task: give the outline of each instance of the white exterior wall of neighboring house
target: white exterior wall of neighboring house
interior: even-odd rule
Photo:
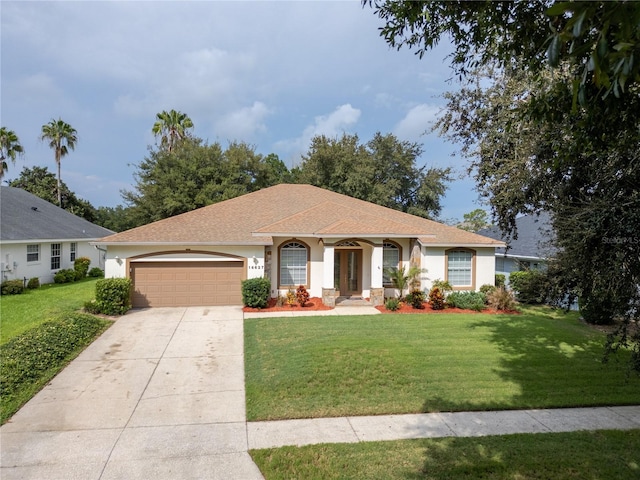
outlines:
[[[62,239],[60,240],[38,240],[15,242],[3,242],[0,246],[0,271],[2,280],[25,279],[38,278],[41,284],[53,283],[55,273],[61,269],[74,269],[74,262],[71,258],[71,244],[75,243],[76,247],[75,258],[86,257],[91,259],[90,269],[96,267],[105,269],[104,253],[93,247],[88,240],[77,241],[72,239]],[[60,244],[60,267],[55,269],[51,268],[52,244]],[[38,245],[38,260],[28,261],[27,256],[28,246],[34,246]]]
[[[509,278],[511,273],[523,270],[528,268],[531,269],[546,269],[546,261],[537,257],[518,257],[506,256],[496,253],[495,259],[496,267],[496,274],[501,274],[505,275],[505,280],[507,287],[509,284]]]
[[[169,245],[127,246],[109,245],[106,259],[105,278],[127,278],[127,260],[142,255],[161,253],[163,255],[154,255],[142,258],[147,261],[196,261],[200,260],[215,261],[216,257],[206,254],[198,254],[199,251],[223,254],[217,259],[221,261],[233,260],[233,257],[247,260],[246,279],[264,276],[265,261],[264,256],[265,250],[264,246],[212,246],[190,245],[183,246]],[[188,249],[194,253],[184,253]]]

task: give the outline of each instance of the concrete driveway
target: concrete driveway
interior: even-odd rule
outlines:
[[[263,478],[248,454],[245,407],[243,344],[243,315],[240,307],[191,307],[134,310],[121,318],[0,429],[2,479],[165,479],[259,479]]]

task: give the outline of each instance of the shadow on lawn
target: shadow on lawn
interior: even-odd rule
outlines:
[[[471,329],[482,329],[492,343],[497,346],[500,356],[497,367],[492,370],[502,379],[516,385],[520,392],[504,405],[494,404],[484,407],[474,402],[470,392],[470,405],[461,404],[459,410],[471,407],[476,410],[570,407],[637,404],[640,397],[640,378],[629,378],[626,374],[624,355],[609,364],[603,364],[605,336],[560,311],[535,310],[531,313],[526,312],[520,315],[506,315],[500,318],[482,318],[470,325]],[[433,411],[438,398],[425,401],[424,411]]]

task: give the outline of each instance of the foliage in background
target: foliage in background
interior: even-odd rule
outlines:
[[[517,300],[522,303],[533,304],[541,304],[546,303],[549,297],[550,287],[547,272],[538,270],[525,270],[510,273],[509,281],[510,287],[515,293]]]
[[[93,267],[88,271],[88,275],[89,277],[98,278],[104,277],[104,271],[98,267]]]
[[[74,150],[76,142],[78,141],[77,132],[73,127],[60,118],[57,120],[53,119],[48,123],[42,126],[40,138],[43,141],[47,141],[49,146],[54,152],[54,157],[57,168],[57,205],[62,207],[61,186],[61,159],[69,153],[69,150]]]
[[[491,222],[489,216],[485,210],[481,209],[476,209],[472,211],[463,215],[463,221],[455,226],[460,229],[475,233],[484,228],[491,226]]]
[[[190,211],[202,207],[271,186],[282,179],[283,171],[287,169],[274,154],[266,158],[255,152],[255,148],[245,143],[233,142],[224,150],[219,143],[208,144],[197,138],[188,137],[173,148],[172,152],[162,149],[150,149],[147,157],[136,166],[134,190],[121,190],[122,197],[130,209],[127,213],[130,224],[137,226]]]
[[[9,160],[14,164],[15,164],[16,157],[23,155],[24,149],[20,142],[18,137],[15,132],[4,126],[0,128],[0,180],[2,179],[8,170],[8,165],[6,161]]]
[[[241,285],[243,303],[245,306],[255,308],[264,308],[267,306],[270,295],[271,284],[269,280],[265,278],[253,278],[242,281],[242,287]]]
[[[321,135],[313,138],[308,153],[302,157],[302,161],[292,172],[295,183],[306,183],[415,215],[432,219],[437,217],[441,210],[441,199],[447,189],[446,184],[451,180],[449,168],[443,169],[434,167],[418,166],[417,162],[423,150],[420,144],[403,141],[391,134],[382,135],[379,131],[369,142],[362,144],[357,135],[343,134],[342,138],[331,138]]]
[[[160,147],[171,153],[176,145],[190,136],[189,130],[193,129],[194,125],[190,117],[186,114],[173,109],[168,112],[166,110],[156,114],[156,121],[152,128],[152,132],[156,138],[160,137]]]
[[[98,335],[109,326],[110,322],[86,314],[70,313],[39,325],[13,338],[0,346],[0,399],[1,413],[0,418],[3,424],[25,402],[43,386],[62,368]]]
[[[54,283],[59,284],[75,282],[78,278],[77,277],[77,272],[73,269],[59,269],[54,275]]]

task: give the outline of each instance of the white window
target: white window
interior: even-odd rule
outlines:
[[[61,269],[60,268],[61,248],[61,244],[57,243],[53,244],[51,244],[51,270]]]
[[[306,246],[299,242],[292,241],[281,245],[279,258],[280,264],[280,285],[283,286],[307,285],[307,270],[308,250]]]
[[[36,244],[34,245],[27,245],[27,262],[38,262],[39,260],[40,245]]]
[[[460,286],[473,286],[473,281],[472,271],[473,265],[473,254],[471,251],[463,250],[451,250],[447,252],[447,280],[453,287]]]
[[[392,286],[392,282],[389,274],[389,270],[398,270],[400,261],[400,250],[399,246],[394,243],[388,242],[383,242],[383,285],[388,286]]]
[[[73,262],[76,260],[77,248],[77,243],[73,242],[71,243],[70,244],[70,261]]]

